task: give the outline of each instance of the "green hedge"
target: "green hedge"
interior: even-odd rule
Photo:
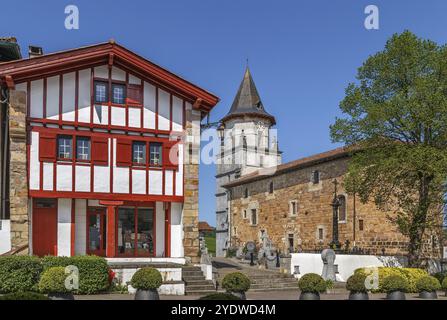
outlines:
[[[240,272],[233,272],[226,275],[225,276],[222,281],[222,287],[228,291],[231,292],[245,292],[249,290],[251,283],[250,279],[244,274]]]
[[[0,256],[0,293],[9,293],[22,291],[37,291],[37,285],[42,269],[42,265],[38,257],[30,256]]]
[[[145,267],[140,269],[134,273],[130,283],[134,289],[147,290],[156,289],[160,287],[162,283],[162,275],[157,269],[149,267]]]
[[[326,291],[327,287],[327,285],[325,281],[320,275],[313,273],[307,273],[300,278],[298,282],[298,286],[301,291],[301,292],[308,293],[321,293]]]
[[[379,290],[372,290],[372,292],[385,292],[383,285],[384,279],[391,275],[395,275],[403,277],[408,283],[408,292],[413,293],[419,292],[416,287],[416,282],[421,278],[428,275],[427,271],[422,269],[414,268],[409,268],[387,267],[378,267],[379,275]],[[364,275],[368,275],[371,274],[364,269],[366,268],[360,268],[355,271],[355,273],[360,273]]]
[[[65,267],[71,265],[78,267],[79,271],[79,290],[74,291],[77,294],[93,294],[105,291],[109,288],[109,283],[108,278],[109,268],[105,259],[97,256],[85,256],[63,257],[45,256],[42,260],[43,269],[46,270],[52,267],[60,266]]]
[[[43,293],[67,293],[71,291],[66,288],[65,282],[67,275],[65,272],[65,267],[52,267],[45,270],[41,275],[38,286],[39,291]]]

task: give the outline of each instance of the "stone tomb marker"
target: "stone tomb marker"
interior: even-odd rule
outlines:
[[[330,249],[324,249],[321,254],[321,256],[323,263],[323,267],[322,276],[324,280],[331,280],[335,282],[336,280],[336,270],[334,262],[335,262],[336,256],[334,250]]]

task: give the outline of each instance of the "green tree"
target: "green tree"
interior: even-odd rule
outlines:
[[[334,142],[342,142],[354,149],[345,183],[347,191],[358,193],[362,203],[372,199],[380,210],[395,212],[387,216],[409,240],[408,255],[410,266],[418,265],[420,261],[423,237],[428,231],[440,229],[444,204],[445,182],[447,175],[447,47],[438,45],[433,41],[420,39],[408,30],[400,34],[395,34],[387,42],[384,50],[368,58],[358,70],[357,81],[348,85],[345,97],[339,105],[343,114],[331,127],[331,137]]]

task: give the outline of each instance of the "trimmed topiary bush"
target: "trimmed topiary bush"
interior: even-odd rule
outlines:
[[[65,283],[67,276],[65,272],[65,267],[51,267],[43,272],[39,281],[38,286],[39,291],[43,293],[68,293],[71,291],[66,288]]]
[[[140,269],[133,274],[130,284],[136,289],[143,290],[154,290],[160,287],[162,283],[162,277],[160,273],[157,269],[149,267],[145,267]]]
[[[234,272],[226,275],[223,279],[222,283],[222,287],[228,291],[229,292],[245,292],[249,290],[251,284],[250,280],[245,274],[238,272]]]
[[[42,259],[43,270],[53,267],[65,267],[71,265],[73,265],[77,267],[79,271],[79,290],[74,291],[77,294],[94,294],[108,290],[110,285],[109,280],[109,268],[106,260],[102,257],[91,255],[84,256],[64,257],[47,256]]]
[[[366,276],[363,274],[358,273],[350,276],[347,281],[346,285],[346,289],[352,293],[367,293],[368,290],[366,289],[365,284]]]
[[[8,293],[22,291],[33,291],[37,290],[37,285],[42,268],[39,257],[29,256],[0,256],[0,293]]]
[[[431,276],[424,276],[426,277],[421,277],[416,283],[416,287],[419,293],[420,292],[434,292],[441,289],[441,285],[439,281],[435,277]]]
[[[416,287],[416,283],[419,278],[429,275],[426,270],[415,268],[409,268],[387,267],[380,267],[376,269],[378,269],[379,283],[379,288],[375,290],[370,290],[373,292],[386,292],[383,287],[383,282],[385,278],[392,275],[396,275],[404,277],[408,283],[408,292],[414,293],[418,292]],[[367,276],[372,273],[366,268],[360,268],[355,271],[355,273],[359,273],[363,274]]]
[[[324,279],[319,275],[314,273],[308,273],[304,275],[303,275],[298,282],[299,289],[304,293],[311,293],[318,294],[326,291],[326,283]]]
[[[390,293],[398,291],[401,292],[407,292],[409,287],[408,281],[403,277],[398,275],[390,275],[383,280],[383,284],[382,285],[383,289],[386,293]]]
[[[199,300],[241,300],[240,298],[233,295],[229,293],[213,293],[215,294],[210,294],[203,297],[199,298]]]
[[[443,289],[446,293],[447,295],[447,277],[442,281],[441,285],[442,291]]]
[[[18,291],[20,292],[16,292],[7,294],[0,296],[0,300],[48,300],[50,299],[46,296],[42,294],[34,292],[24,292]]]

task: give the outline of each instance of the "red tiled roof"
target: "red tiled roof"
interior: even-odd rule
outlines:
[[[336,159],[346,157],[350,155],[352,151],[353,147],[341,147],[321,153],[302,158],[286,163],[280,165],[275,168],[267,168],[258,170],[249,174],[245,175],[238,179],[224,185],[222,187],[228,188],[237,186],[245,183],[270,177],[275,176],[280,174],[291,170],[305,167],[319,163],[322,163]]]

